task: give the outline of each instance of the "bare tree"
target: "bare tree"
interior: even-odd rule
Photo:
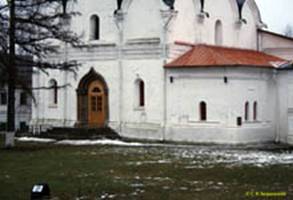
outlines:
[[[68,12],[66,8],[68,3],[73,0],[6,0],[8,1],[0,0],[0,68],[5,78],[2,80],[8,85],[7,123],[7,133],[15,133],[15,91],[16,87],[20,87],[28,93],[32,95],[31,85],[29,86],[19,72],[17,65],[23,67],[29,68],[32,72],[34,67],[46,73],[48,69],[53,70],[65,70],[74,71],[78,65],[76,61],[72,60],[55,63],[48,62],[47,56],[58,53],[59,49],[53,42],[59,41],[74,46],[78,45],[80,41],[78,36],[67,28],[67,24],[73,16],[78,15],[78,13],[73,11]]]

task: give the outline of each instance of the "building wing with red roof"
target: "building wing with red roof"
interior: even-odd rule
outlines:
[[[179,42],[176,44],[187,45],[192,46],[192,48],[181,56],[169,63],[164,66],[166,68],[178,68],[183,67],[183,68],[206,67],[219,67],[226,66],[224,67],[235,66],[258,67],[270,68],[274,68],[283,63],[287,61],[283,59],[275,56],[274,56],[263,53],[258,51],[245,49],[217,46],[202,44],[195,45],[180,43]]]

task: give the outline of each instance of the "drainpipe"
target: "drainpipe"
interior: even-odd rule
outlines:
[[[172,20],[176,15],[178,11],[170,10],[168,10],[165,16],[165,12],[167,11],[161,11],[163,16],[164,22],[163,28],[162,43],[163,65],[167,64],[168,55],[167,48],[168,43],[167,34],[170,23]],[[167,73],[166,69],[163,68],[163,77],[164,75],[163,82],[163,124],[162,139],[160,140],[165,141],[166,139],[166,134],[167,116]]]
[[[42,105],[40,102],[39,108],[40,110],[39,115],[40,119],[39,132],[41,135],[42,131],[42,130],[45,125],[45,118],[44,114],[46,110],[45,111],[46,107],[46,104],[42,103]],[[39,82],[40,80],[40,85],[42,86],[46,86],[47,82],[46,83],[45,79],[40,77]],[[45,97],[44,92],[45,91],[40,91],[40,95],[44,98]],[[41,76],[41,73],[38,74]]]
[[[274,69],[273,80],[275,84],[276,89],[275,92],[276,96],[275,94],[275,103],[276,109],[275,107],[277,115],[274,115],[275,125],[275,142],[278,143],[279,143],[281,138],[280,131],[280,109],[279,92],[279,83],[277,73],[279,73],[275,70]]]
[[[34,103],[32,103],[32,107],[33,105],[35,109],[34,109],[36,120],[35,124],[33,124],[33,133],[34,135],[38,135],[40,132],[40,112],[41,106],[40,102],[36,101],[34,105]],[[35,73],[36,79],[36,87],[41,87],[40,78],[40,76],[41,74],[39,69],[36,69],[36,75]],[[36,99],[39,100],[40,100],[40,92],[38,89],[36,92]]]
[[[64,108],[63,119],[64,117],[63,126],[65,127],[67,126],[68,116],[68,90],[67,86],[68,80],[68,71],[66,70],[65,69],[63,78],[64,82],[64,89],[63,93],[64,97]],[[64,42],[64,62],[67,63],[68,61],[68,43],[66,42]],[[70,22],[71,24],[70,18],[65,18],[64,21],[64,25],[69,32],[70,26]]]
[[[123,67],[122,58],[123,32],[123,23],[124,13],[121,11],[123,10],[117,10],[117,11],[114,15],[115,19],[115,23],[117,27],[119,33],[118,44],[118,57],[119,83],[119,124],[119,131],[120,135],[122,133],[123,117],[123,87]]]
[[[67,103],[68,98],[68,94],[66,84],[67,86],[68,77],[68,73],[65,69],[64,74],[64,78],[63,76],[64,83],[64,87],[65,85],[63,93],[64,97],[64,111],[63,116],[64,120],[63,122],[63,126],[66,127],[67,121],[67,109],[68,101]],[[68,45],[65,41],[64,52],[64,59],[65,63],[68,62]]]

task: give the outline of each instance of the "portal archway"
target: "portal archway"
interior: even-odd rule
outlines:
[[[104,78],[92,68],[81,80],[78,86],[77,93],[78,121],[77,125],[80,127],[86,127],[93,128],[104,127],[107,125],[109,116],[108,92],[108,87],[106,83]]]

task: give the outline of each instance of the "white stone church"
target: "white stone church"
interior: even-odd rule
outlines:
[[[94,127],[109,126],[123,137],[135,139],[203,143],[233,143],[270,142],[274,141],[293,144],[293,70],[293,64],[289,62],[293,57],[293,39],[264,30],[267,26],[261,19],[259,10],[254,0],[110,0],[79,0],[69,8],[78,11],[82,14],[70,21],[70,29],[81,35],[84,43],[80,48],[72,48],[60,43],[60,54],[49,56],[49,61],[54,62],[75,59],[81,64],[75,76],[72,72],[49,71],[49,76],[40,72],[35,73],[33,79],[33,87],[53,87],[49,90],[38,90],[35,94],[37,102],[32,109],[31,129],[37,133],[55,127]]]

